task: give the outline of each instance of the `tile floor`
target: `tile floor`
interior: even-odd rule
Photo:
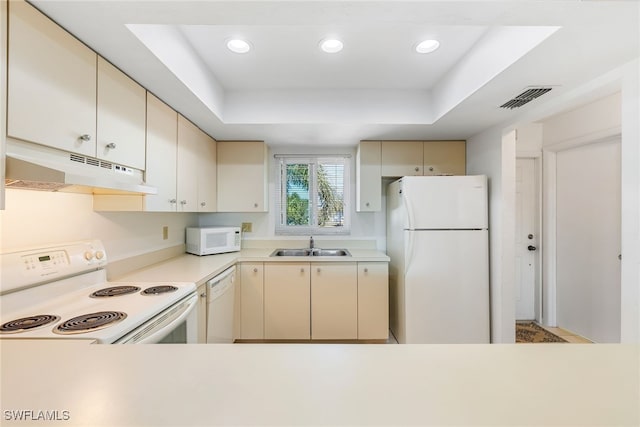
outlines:
[[[560,337],[569,343],[580,343],[584,344],[593,342],[589,340],[564,329],[555,327],[548,327],[541,325],[539,325],[548,331]]]

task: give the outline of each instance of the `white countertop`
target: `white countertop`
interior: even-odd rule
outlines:
[[[300,425],[488,425],[640,426],[640,345],[582,345],[552,344],[525,345],[241,344],[96,346],[73,340],[32,341],[25,340],[2,340],[0,346],[2,363],[1,390],[2,425],[123,426]],[[42,411],[67,411],[68,421],[12,421],[19,410],[30,410],[35,418]]]
[[[275,248],[256,248],[254,249],[244,249],[239,252],[204,256],[198,256],[190,254],[185,254],[147,267],[113,279],[119,281],[172,281],[193,282],[199,285],[204,283],[227,268],[239,262],[340,262],[389,261],[389,257],[381,251],[364,249],[349,249],[352,257],[269,257]]]

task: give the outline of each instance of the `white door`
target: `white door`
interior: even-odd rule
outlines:
[[[557,320],[558,326],[576,333],[596,342],[607,343],[620,342],[621,288],[619,253],[621,246],[620,140],[618,139],[557,152],[557,276],[556,280]]]
[[[515,313],[517,320],[535,320],[535,296],[537,263],[538,235],[536,227],[537,198],[535,188],[535,159],[516,159],[516,239],[515,243],[516,255],[516,285],[515,289],[516,307]]]

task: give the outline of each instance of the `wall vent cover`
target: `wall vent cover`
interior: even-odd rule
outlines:
[[[526,104],[539,97],[552,90],[552,87],[541,87],[529,87],[523,92],[501,105],[500,104],[500,108],[512,109],[521,107]]]

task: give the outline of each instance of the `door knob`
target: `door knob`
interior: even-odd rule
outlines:
[[[534,251],[538,248],[534,247],[536,246],[530,245],[526,248],[530,251]]]

